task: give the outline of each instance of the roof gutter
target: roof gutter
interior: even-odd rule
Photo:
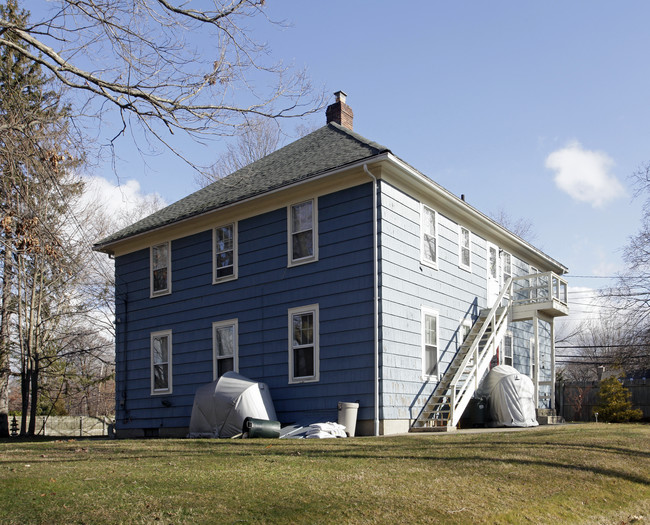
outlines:
[[[487,223],[493,228],[497,229],[502,237],[506,238],[510,242],[516,244],[523,245],[538,257],[555,267],[556,273],[563,274],[568,272],[568,268],[504,227],[463,200],[447,190],[408,164],[389,152],[385,156],[388,161],[402,170],[407,172],[413,179],[430,190],[436,195],[453,203],[468,216],[469,219],[479,222]]]

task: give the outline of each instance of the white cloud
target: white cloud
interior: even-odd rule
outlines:
[[[589,203],[594,207],[601,207],[607,202],[625,195],[625,191],[621,183],[609,170],[615,165],[613,159],[603,152],[594,151],[583,149],[579,142],[573,142],[566,147],[551,153],[546,159],[546,167],[556,172],[554,179],[558,188],[565,192],[575,200]]]
[[[136,179],[129,180],[124,183],[114,183],[102,177],[83,177],[85,185],[84,194],[81,199],[81,207],[89,206],[96,210],[101,211],[104,216],[110,219],[114,229],[122,228],[164,206],[164,201],[160,195],[156,193],[146,194],[142,193],[140,184]]]

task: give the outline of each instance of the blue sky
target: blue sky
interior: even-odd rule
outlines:
[[[502,209],[514,219],[522,218],[534,223],[535,244],[568,267],[572,276],[609,276],[623,269],[621,249],[640,224],[642,202],[632,199],[629,175],[650,157],[650,71],[648,67],[650,3],[589,1],[559,2],[418,2],[269,0],[268,17],[291,24],[286,29],[252,20],[258,40],[267,41],[276,59],[307,68],[313,83],[329,92],[344,90],[355,115],[354,130],[390,148],[396,155],[482,211],[490,214]],[[167,152],[144,161],[128,148],[128,138],[118,143],[118,174],[122,181],[136,179],[143,194],[158,192],[168,204],[196,189],[192,170]],[[209,164],[225,148],[223,144],[200,145],[187,142],[182,148],[202,164]],[[597,287],[607,283],[606,279],[568,278],[573,287]],[[94,173],[116,182],[111,166],[99,166]],[[324,125],[324,111],[303,121],[307,126]],[[290,135],[299,122],[284,125]]]

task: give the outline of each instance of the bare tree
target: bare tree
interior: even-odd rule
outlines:
[[[199,186],[203,187],[240,169],[255,161],[260,159],[276,150],[280,143],[282,134],[277,122],[257,117],[250,121],[238,136],[236,142],[227,144],[227,149],[206,172],[198,172],[195,179]]]
[[[190,8],[188,2],[167,0],[41,0],[38,9],[39,17],[24,27],[5,17],[0,18],[0,45],[8,47],[39,64],[61,83],[88,99],[99,99],[99,104],[76,107],[76,114],[105,109],[106,103],[119,111],[120,121],[114,139],[126,131],[128,125],[138,123],[151,136],[169,147],[172,133],[182,131],[195,137],[234,134],[253,117],[273,119],[302,116],[321,108],[325,102],[324,92],[313,89],[304,71],[297,71],[271,59],[268,46],[255,40],[254,33],[260,23],[277,24],[266,17],[263,0],[212,0],[204,2],[202,8]],[[183,154],[171,148],[178,156]]]
[[[615,286],[602,291],[602,295],[612,309],[618,309],[625,318],[626,322],[625,336],[619,354],[625,362],[626,372],[646,370],[650,369],[650,177],[650,161],[631,174],[635,198],[645,198],[641,222],[638,232],[629,239],[623,253],[623,257],[628,266],[627,270],[619,275]]]
[[[495,212],[489,214],[492,219],[516,235],[530,243],[534,242],[537,237],[537,233],[535,232],[534,225],[530,220],[522,218],[515,219],[511,216],[502,208],[501,208]]]

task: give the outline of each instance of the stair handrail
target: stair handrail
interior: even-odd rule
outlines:
[[[451,397],[450,402],[450,412],[448,422],[453,427],[454,414],[456,406],[456,387],[469,364],[471,357],[476,353],[476,358],[474,361],[473,370],[468,374],[476,374],[479,364],[479,356],[477,350],[483,336],[484,336],[487,329],[493,322],[499,309],[503,308],[502,314],[498,320],[500,325],[502,321],[507,315],[508,308],[511,296],[510,290],[514,279],[510,277],[502,288],[490,311],[482,324],[482,326],[472,343],[449,385]],[[485,346],[486,352],[497,335],[497,324],[486,342]],[[502,302],[505,297],[507,302],[505,307],[501,306]],[[463,389],[462,394],[466,391],[469,380]],[[479,379],[473,378],[476,382]],[[508,296],[506,298],[506,292],[508,292]]]

